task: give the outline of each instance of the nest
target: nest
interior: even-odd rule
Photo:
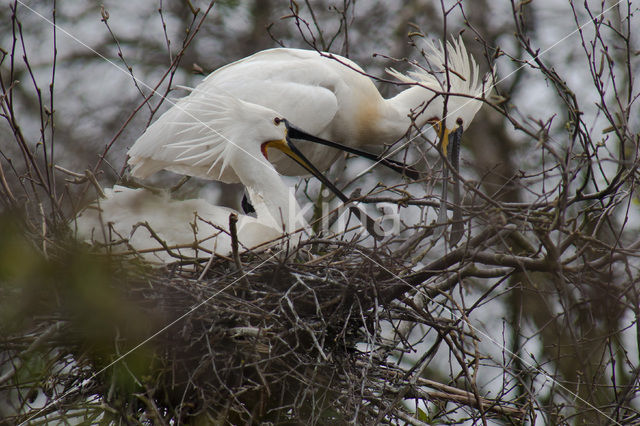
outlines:
[[[150,315],[177,319],[157,339],[158,346],[162,349],[160,375],[165,378],[153,393],[159,390],[186,415],[196,416],[206,411],[210,417],[218,416],[232,423],[293,420],[319,422],[333,419],[346,421],[356,408],[348,393],[334,392],[338,388],[351,387],[352,395],[356,384],[336,383],[356,374],[354,362],[360,357],[355,343],[364,340],[366,334],[372,334],[373,321],[368,312],[375,302],[375,277],[381,271],[357,260],[355,246],[346,246],[319,262],[301,262],[300,252],[296,249],[283,259],[265,256],[250,256],[243,264],[243,272],[221,261],[210,269],[205,280],[198,281],[186,279],[156,282],[154,286],[139,290],[138,297],[148,305]],[[330,264],[341,253],[348,256],[339,266]],[[345,412],[335,410],[335,406],[344,406]],[[338,367],[344,374],[335,374]]]
[[[399,319],[428,325],[447,333],[454,325],[431,317],[426,309],[421,316],[402,307],[412,299],[403,299],[406,290],[426,276],[397,279],[407,271],[384,246],[373,250],[351,241],[310,239],[295,248],[275,247],[266,252],[242,254],[240,262],[219,258],[187,273],[179,264],[156,270],[134,260],[92,253],[71,243],[48,251],[48,260],[31,252],[23,255],[40,260],[30,268],[39,280],[28,274],[21,285],[3,287],[4,298],[24,301],[16,311],[20,326],[8,331],[6,360],[18,366],[8,382],[23,390],[25,382],[17,379],[20,364],[38,357],[44,366],[27,379],[33,381],[31,395],[18,391],[21,406],[13,420],[19,422],[39,420],[47,422],[74,416],[84,420],[118,421],[122,419],[145,423],[258,423],[319,424],[338,422],[378,423],[382,418],[412,419],[414,415],[401,401],[411,397],[423,401],[451,401],[466,407],[482,406],[489,415],[519,419],[524,414],[519,408],[486,400],[471,392],[410,375],[388,360],[412,349],[385,339],[381,324],[385,319],[393,326]]]

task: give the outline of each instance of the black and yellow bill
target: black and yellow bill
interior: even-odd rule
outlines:
[[[453,206],[452,204],[453,215],[452,219],[453,223],[449,239],[449,245],[452,247],[458,243],[464,232],[464,227],[462,223],[462,212],[460,206],[461,199],[460,192],[460,183],[458,178],[460,149],[463,127],[461,123],[457,123],[457,127],[453,129],[445,128],[440,121],[432,124],[440,139],[439,144],[442,154],[448,161],[455,172],[453,178]],[[446,164],[443,165],[443,178],[441,200],[438,216],[437,224],[441,226],[445,224],[448,220],[447,214],[449,166]],[[435,232],[434,236],[439,238],[444,230],[444,226],[440,232]]]
[[[285,119],[280,119],[286,126],[288,138],[316,143],[330,147],[368,159],[384,166],[396,172],[404,175],[411,179],[417,180],[421,177],[422,173],[416,169],[401,162],[387,158],[383,155],[377,155],[342,144],[326,140],[310,134],[298,128],[290,123]]]
[[[291,141],[288,134],[285,139],[278,140],[274,140],[263,143],[261,147],[263,155],[268,158],[267,149],[272,148],[277,149],[289,157],[319,180],[344,203],[346,204],[351,202],[350,198],[343,193],[318,170]],[[350,211],[357,217],[367,230],[375,239],[380,240],[384,238],[384,230],[368,215],[363,211],[354,206],[349,206]]]

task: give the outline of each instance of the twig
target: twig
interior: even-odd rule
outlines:
[[[248,289],[250,286],[245,273],[244,273],[242,265],[239,254],[239,244],[236,225],[238,221],[238,217],[237,213],[233,212],[229,215],[229,231],[231,239],[232,255],[236,268],[237,272],[241,275],[241,280]]]

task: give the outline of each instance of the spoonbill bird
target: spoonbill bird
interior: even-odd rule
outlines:
[[[264,106],[287,118],[291,126],[290,137],[315,142],[298,144],[300,151],[318,170],[325,170],[335,161],[341,149],[365,155],[359,148],[365,145],[391,144],[404,136],[413,122],[419,129],[428,124],[433,125],[437,131],[444,157],[453,152],[451,163],[457,169],[459,145],[463,129],[468,127],[492,86],[487,73],[481,80],[478,64],[466,50],[462,38],[447,43],[447,47],[428,42],[426,56],[430,70],[417,67],[406,75],[392,69],[387,71],[401,82],[411,86],[390,99],[383,98],[372,81],[356,63],[338,55],[302,49],[279,48],[262,51],[222,67],[212,73],[150,126],[128,152],[133,177],[144,178],[162,169],[207,179],[218,179],[219,169],[208,164],[207,157],[192,154],[194,149],[193,136],[182,131],[180,126],[185,122],[206,124],[208,120],[208,103],[221,91],[250,104]],[[303,175],[310,172],[286,155],[277,152],[269,157],[278,172],[285,175]],[[446,221],[446,185],[443,184],[443,199],[438,222]],[[210,132],[201,131],[197,136],[201,147],[207,146]],[[381,158],[382,163],[401,171],[402,164]],[[243,123],[244,117],[240,109],[232,119]],[[404,169],[408,177],[417,177],[418,173],[412,169]],[[455,203],[459,202],[459,187],[455,179]],[[454,208],[454,220],[459,215]]]
[[[197,255],[194,247],[198,246],[210,253],[226,255],[233,251],[229,220],[230,213],[238,214],[236,235],[241,248],[251,248],[307,226],[294,196],[267,158],[271,151],[283,152],[319,179],[345,202],[347,198],[322,175],[288,139],[287,132],[288,123],[272,110],[256,104],[246,102],[217,91],[203,99],[198,96],[190,96],[180,101],[184,108],[197,114],[201,121],[187,120],[171,122],[176,141],[162,146],[164,150],[177,153],[176,157],[205,170],[208,176],[224,182],[239,182],[244,184],[257,216],[241,215],[229,208],[212,205],[201,199],[191,200],[170,200],[167,195],[158,195],[146,189],[134,189],[117,186],[105,192],[106,197],[81,213],[76,219],[77,235],[82,239],[102,243],[116,243],[115,249],[120,252],[134,249],[147,259],[163,262],[175,260],[175,255],[193,257]],[[374,235],[380,235],[380,231],[367,215],[354,207],[353,211]]]

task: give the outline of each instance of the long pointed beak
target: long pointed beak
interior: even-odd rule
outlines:
[[[460,125],[450,136],[450,144],[451,148],[449,157],[452,165],[456,173],[454,177],[453,207],[452,226],[449,239],[449,244],[452,247],[458,243],[464,234],[464,224],[462,220],[460,185],[458,177],[459,171],[459,154],[463,129]]]
[[[319,180],[341,200],[345,204],[349,203],[351,200],[323,175],[299,150],[289,139],[289,134],[285,140],[280,140],[270,141],[263,145],[263,151],[270,147],[276,148],[288,156],[314,176]],[[354,206],[349,206],[351,211],[360,221],[371,235],[377,240],[382,240],[384,237],[384,230],[369,216],[364,212]]]
[[[457,172],[459,169],[459,154],[461,141],[463,130],[462,126],[460,126],[454,130],[448,133],[448,142],[446,147],[447,151],[445,154]]]
[[[454,185],[453,192],[453,215],[452,219],[453,223],[449,239],[449,245],[452,247],[458,243],[464,232],[464,226],[462,222],[462,213],[460,207],[460,184],[457,176],[459,173],[459,154],[463,128],[461,125],[453,131],[444,128],[440,136],[440,144],[443,154],[449,161],[455,172],[453,181]],[[443,167],[443,178],[441,202],[437,223],[443,226],[447,221],[447,209],[448,191],[447,191],[449,171],[446,163]],[[444,231],[444,226],[442,229],[434,234],[436,238],[440,237]]]
[[[360,156],[381,164],[396,172],[403,174],[412,179],[416,180],[420,178],[421,174],[419,171],[401,162],[378,156],[374,154],[320,138],[310,134],[296,127],[290,123],[286,119],[282,119],[287,129],[289,138],[308,141],[324,145]]]

